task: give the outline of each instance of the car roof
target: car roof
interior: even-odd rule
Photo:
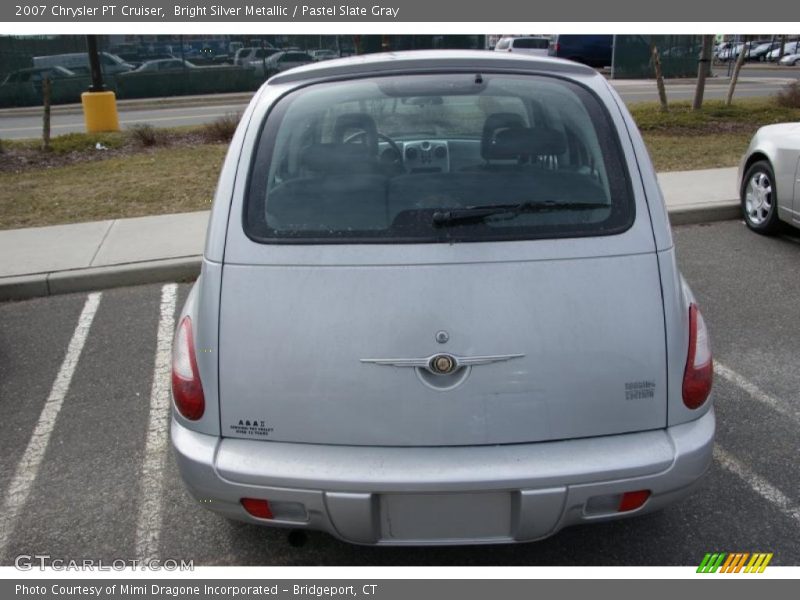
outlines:
[[[369,54],[315,63],[296,68],[274,76],[268,80],[267,85],[308,81],[338,77],[376,75],[395,72],[449,69],[468,69],[483,70],[504,69],[517,70],[521,69],[542,72],[602,77],[597,71],[579,63],[551,57],[492,52],[485,50],[420,50],[412,51]]]

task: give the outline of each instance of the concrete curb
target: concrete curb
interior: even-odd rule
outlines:
[[[196,279],[200,272],[201,256],[184,257],[124,264],[0,278],[0,301],[15,300],[69,293],[90,291],[143,284]],[[730,202],[689,206],[668,210],[672,226],[712,222],[740,218],[740,208],[738,199]]]
[[[668,211],[671,226],[686,225],[736,219],[741,217],[741,211],[740,202],[738,199],[724,202],[719,202],[711,204],[697,205],[692,205],[673,209]]]
[[[185,257],[114,265],[19,276],[0,278],[0,301],[14,300],[68,293],[89,291],[142,284],[195,279],[200,274],[201,256]]]

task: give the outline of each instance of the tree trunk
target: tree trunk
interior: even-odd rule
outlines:
[[[51,81],[49,77],[45,77],[42,81],[43,111],[42,149],[45,151],[50,151],[51,125]]]
[[[781,39],[779,53],[778,57],[776,61],[777,62],[779,62],[783,55],[785,50],[786,40],[787,36],[785,35],[781,35]]]
[[[746,50],[747,36],[744,36],[743,44],[738,56],[729,86],[726,101],[727,106],[731,105],[735,88],[737,83],[740,71],[745,60]]]
[[[712,49],[714,37],[713,35],[704,35],[702,41],[702,48],[701,55],[698,66],[698,70],[697,83],[693,103],[692,110],[700,110],[702,107],[706,78],[709,73]]]
[[[668,104],[664,82],[658,48],[653,44],[651,47],[652,58],[660,104],[661,112],[668,112]]]

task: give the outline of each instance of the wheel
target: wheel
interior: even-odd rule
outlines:
[[[750,229],[761,234],[771,234],[776,233],[780,225],[777,212],[778,201],[773,170],[768,161],[758,161],[750,166],[744,175],[740,192],[742,211],[745,222]]]

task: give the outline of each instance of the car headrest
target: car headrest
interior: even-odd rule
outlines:
[[[484,160],[488,160],[494,158],[501,158],[503,157],[493,155],[495,148],[494,140],[499,132],[510,128],[524,128],[526,124],[521,115],[514,113],[495,113],[488,116],[484,123],[481,142],[481,155]]]
[[[378,151],[378,136],[376,123],[372,117],[363,113],[346,113],[337,118],[334,126],[333,137],[333,141],[337,143],[343,143],[347,141],[347,138],[359,132],[365,132],[362,134],[365,139],[361,140],[362,144],[366,145],[373,156],[376,156]]]
[[[375,154],[371,154],[367,145],[354,143],[349,144],[337,143],[327,144],[312,144],[303,150],[300,158],[302,166],[312,171],[324,173],[343,173],[369,172],[374,169]]]
[[[499,159],[512,159],[527,156],[557,156],[562,154],[567,150],[566,137],[562,132],[554,129],[543,127],[528,128],[524,127],[514,127],[498,131],[488,147],[490,158]]]

